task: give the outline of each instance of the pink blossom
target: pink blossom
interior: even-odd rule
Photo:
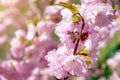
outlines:
[[[68,56],[63,63],[64,67],[64,69],[70,73],[70,74],[79,76],[83,73],[84,73],[86,69],[86,65],[84,64],[86,64],[85,60],[81,57],[80,56],[76,56],[70,55],[72,56]]]
[[[82,4],[80,7],[80,11],[82,16],[84,17],[85,21],[85,23],[86,21],[88,25],[91,26],[92,29],[94,26],[103,27],[108,26],[106,25],[110,24],[111,20],[112,22],[113,16],[113,10],[111,5],[110,4],[96,3],[98,4],[92,3],[90,4]],[[104,21],[105,19],[104,25],[102,21]]]
[[[12,53],[13,57],[18,58],[22,57],[22,56],[24,52],[25,46],[24,41],[22,41],[20,40],[25,38],[25,34],[24,31],[20,30],[19,30],[15,33],[16,37],[15,35],[16,38],[13,39],[10,44],[11,46],[11,55]]]

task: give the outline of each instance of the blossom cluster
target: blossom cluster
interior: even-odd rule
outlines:
[[[115,10],[114,7],[120,3],[116,3],[112,0],[80,0],[81,4],[74,4],[74,0],[18,0],[0,0],[0,49],[3,45],[7,45],[8,49],[5,46],[5,54],[4,52],[5,58],[0,60],[0,80],[52,80],[50,79],[56,80],[60,79],[61,80],[89,80],[90,77],[93,76],[92,70],[97,68],[98,66],[99,49],[105,46],[114,36],[116,32],[120,30],[120,10]],[[119,56],[119,52],[115,57],[108,60],[107,63],[113,69],[115,73],[109,78],[112,80],[116,78],[119,79],[118,75],[120,74],[118,68],[120,61]],[[112,62],[117,62],[113,66]],[[106,80],[101,78],[100,80]]]

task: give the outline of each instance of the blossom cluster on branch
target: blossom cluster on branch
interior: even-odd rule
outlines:
[[[120,2],[116,2],[113,0],[80,0],[81,3],[77,4],[73,3],[77,0],[0,0],[0,49],[2,46],[5,48],[5,53],[4,51],[5,58],[0,60],[0,80],[88,80],[92,76],[96,76],[103,73],[100,70],[99,73],[94,73],[93,70],[98,68],[99,64],[98,60],[100,55],[99,48],[105,47],[114,36],[116,32],[120,30],[120,10],[116,10],[116,5],[119,6]],[[120,73],[118,69],[120,61],[119,57],[119,52],[112,59],[108,59],[107,63],[115,73],[108,79],[112,80],[114,79],[119,80]],[[100,75],[99,80],[105,80],[105,78]],[[6,45],[8,47],[5,47],[2,45]],[[110,64],[113,62],[115,64]]]

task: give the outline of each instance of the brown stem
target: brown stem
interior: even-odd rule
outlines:
[[[77,40],[74,50],[73,54],[75,55],[75,54],[77,50],[78,46],[82,33],[85,23],[84,24],[84,19],[82,17],[82,23],[83,21],[82,25],[81,30],[79,34],[79,38]]]

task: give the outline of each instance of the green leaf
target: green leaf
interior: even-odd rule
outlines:
[[[62,6],[68,9],[74,14],[80,13],[79,12],[76,6],[70,2],[61,2],[58,4],[56,5]]]
[[[3,11],[5,9],[1,4],[0,7],[0,11]]]
[[[9,25],[8,30],[6,34],[10,37],[13,37],[14,32],[18,29],[14,26],[10,26]]]
[[[29,9],[26,7],[25,7],[21,9],[21,11],[24,15],[25,14],[27,13]]]
[[[88,80],[98,80],[98,78],[96,77],[92,77]]]
[[[88,67],[89,67],[92,62],[91,58],[89,56],[81,55],[80,56],[84,58]]]
[[[32,40],[25,40],[24,43],[27,47],[28,46],[32,44]]]
[[[37,24],[40,20],[41,18],[40,14],[37,14],[35,17],[34,24],[37,25]]]
[[[120,2],[120,0],[112,0],[116,3]]]
[[[34,24],[34,20],[30,19],[27,21],[27,24]]]
[[[115,5],[114,8],[114,10],[120,10],[120,5]]]
[[[40,14],[36,14],[35,18],[33,19],[29,19],[27,22],[27,24],[31,24],[38,25],[36,24],[40,21],[41,17]]]
[[[40,14],[37,14],[36,16],[36,20],[37,22],[40,21],[41,17]]]
[[[110,68],[109,67],[108,65],[105,69],[105,73],[103,75],[108,79],[111,74],[112,76],[112,72]]]
[[[56,80],[55,77],[49,77],[49,79],[47,80]]]
[[[0,59],[5,59],[6,51],[5,47],[3,48],[4,47],[0,47]]]
[[[81,1],[79,0],[74,0],[74,3],[77,4],[81,4]]]
[[[79,16],[74,16],[72,19],[73,22],[77,22],[81,20],[82,18]]]
[[[85,58],[87,66],[89,66],[91,63],[91,59],[87,56],[83,57]]]
[[[34,3],[38,9],[42,9],[42,5],[40,4],[38,0],[34,1]]]
[[[60,41],[58,36],[53,32],[51,35],[52,39],[57,43],[61,42]]]
[[[80,51],[81,56],[82,54],[86,54],[86,55],[90,54],[90,50],[84,49]]]
[[[75,54],[78,55],[89,55],[90,54],[90,50],[85,49],[85,47],[84,45],[80,51]]]
[[[4,44],[0,46],[0,59],[5,59],[6,58],[6,54],[10,47],[9,43],[4,43]]]

